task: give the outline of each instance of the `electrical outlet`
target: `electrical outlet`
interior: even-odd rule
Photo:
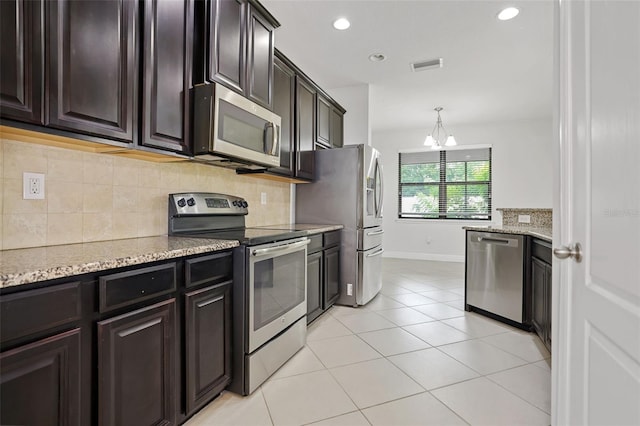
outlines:
[[[347,294],[348,296],[352,296],[353,294],[353,284],[351,283],[347,283]]]
[[[45,199],[45,175],[40,173],[35,173],[23,172],[23,199]]]
[[[262,205],[266,205],[267,203],[267,193],[265,192],[261,192],[261,203]]]
[[[518,222],[521,223],[530,223],[530,215],[518,215]]]

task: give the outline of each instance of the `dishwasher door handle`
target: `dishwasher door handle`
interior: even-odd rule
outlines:
[[[502,239],[487,237],[479,237],[478,240],[478,242],[486,242],[493,243],[504,244],[506,245],[510,243],[510,240]]]

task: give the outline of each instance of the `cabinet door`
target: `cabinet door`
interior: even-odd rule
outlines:
[[[253,100],[271,110],[272,104],[273,70],[274,60],[274,27],[265,19],[249,4],[248,7],[249,12],[247,54],[247,65],[246,69],[247,77],[247,96]]]
[[[133,141],[137,119],[137,8],[137,2],[132,0],[96,1],[80,1],[58,0],[47,2],[48,47],[46,53],[47,68],[48,108],[46,124],[53,127],[129,142]]]
[[[311,179],[314,177],[314,157],[313,153],[315,142],[316,116],[316,90],[307,82],[298,75],[296,78],[296,142],[296,177]]]
[[[331,110],[330,122],[331,138],[331,144],[333,148],[338,148],[343,147],[343,115],[340,111],[333,107]]]
[[[322,313],[322,307],[323,293],[322,289],[323,285],[323,263],[322,252],[317,252],[307,256],[307,325]]]
[[[331,147],[331,142],[330,123],[331,107],[327,100],[319,94],[317,97],[317,133],[316,143],[323,145],[326,147]]]
[[[280,167],[273,170],[276,172],[289,176],[293,176],[294,158],[294,125],[295,103],[294,92],[295,94],[295,75],[294,71],[279,59],[275,57],[274,64],[274,79],[273,86],[274,90],[273,101],[273,111],[281,117]]]
[[[80,425],[80,400],[81,396],[80,387],[80,330],[76,329],[17,348],[0,354],[0,425]]]
[[[533,257],[531,260],[531,269],[532,301],[532,324],[536,332],[544,342],[545,338],[545,331],[547,327],[546,312],[546,296],[545,292],[546,282],[546,264],[538,259]]]
[[[339,296],[340,288],[340,246],[337,246],[324,250],[324,283],[325,291],[323,308],[326,310],[333,305]]]
[[[103,321],[97,323],[98,339],[98,388],[99,424],[107,426],[112,425],[126,426],[153,425],[170,425],[175,423],[176,386],[175,381],[175,303],[173,299]]]
[[[243,94],[245,85],[243,80],[245,65],[246,40],[245,33],[245,2],[238,0],[211,0],[209,11],[209,51],[208,80],[220,83]]]
[[[186,389],[187,416],[206,403],[223,390],[229,382],[231,377],[231,358],[230,354],[231,334],[231,282],[191,292],[185,295]]]
[[[189,128],[189,93],[191,74],[193,0],[171,1],[145,0],[143,4],[144,10],[144,56],[143,71],[144,79],[142,123],[142,145],[180,152],[188,152]]]
[[[0,4],[0,46],[0,108],[1,117],[40,124],[42,123],[43,72],[42,29],[41,21],[42,1],[10,0],[2,0]]]

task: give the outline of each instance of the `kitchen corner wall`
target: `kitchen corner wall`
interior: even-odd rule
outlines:
[[[501,214],[495,209],[500,207],[551,208],[553,201],[552,158],[553,129],[551,119],[541,119],[471,125],[448,125],[447,129],[454,133],[459,146],[492,145],[492,200],[493,212],[491,221],[425,220],[398,219],[397,209],[398,201],[398,151],[404,149],[421,149],[428,127],[420,129],[374,132],[372,145],[381,152],[385,178],[384,191],[384,236],[385,256],[447,261],[464,261],[465,249],[465,233],[462,226],[499,226],[502,222]]]
[[[168,193],[187,191],[219,192],[244,197],[250,205],[247,226],[290,223],[290,184],[237,175],[231,170],[189,162],[169,163],[156,163],[104,154],[91,153],[0,139],[0,209],[2,222],[0,228],[0,249],[10,249],[163,235],[167,233]],[[45,173],[45,200],[22,200],[23,172]],[[260,205],[261,192],[267,193],[267,205]]]

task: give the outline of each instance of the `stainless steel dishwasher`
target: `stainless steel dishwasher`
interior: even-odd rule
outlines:
[[[467,231],[466,242],[466,283],[465,306],[466,310],[492,314],[512,322],[521,327],[525,327],[527,322],[525,306],[524,271],[525,266],[524,257],[525,236],[520,235],[485,232]]]

